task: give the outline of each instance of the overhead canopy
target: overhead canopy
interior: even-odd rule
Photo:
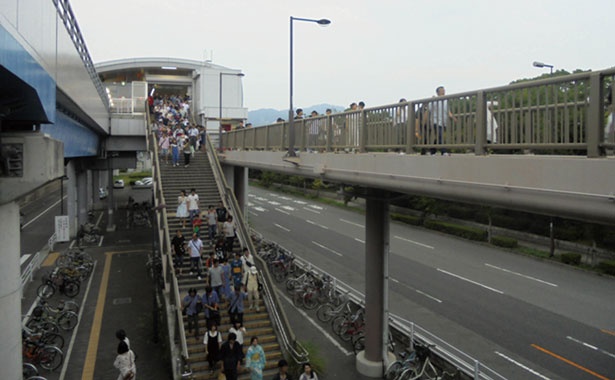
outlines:
[[[25,122],[35,124],[51,124],[45,112],[36,90],[3,66],[0,65],[0,101],[0,120],[7,121]]]

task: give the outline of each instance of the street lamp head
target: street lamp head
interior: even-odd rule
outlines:
[[[243,77],[246,75],[243,73],[242,73],[235,74],[239,77]]]
[[[538,61],[534,61],[533,64],[534,67],[542,68],[545,67],[545,64],[541,62]]]
[[[321,19],[316,22],[319,24],[319,25],[325,27],[323,26],[327,26],[332,23],[331,22],[331,21],[327,19]]]

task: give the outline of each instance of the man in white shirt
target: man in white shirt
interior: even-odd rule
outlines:
[[[201,255],[203,244],[196,233],[194,233],[191,240],[189,241],[188,246],[190,253],[191,266],[190,269],[190,274],[193,274],[193,268],[196,267],[197,277],[201,281]]]
[[[195,216],[200,214],[199,203],[199,197],[194,188],[191,188],[191,193],[187,198],[188,207],[190,222],[192,224],[193,219]]]

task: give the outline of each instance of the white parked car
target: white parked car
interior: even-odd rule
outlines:
[[[123,189],[125,186],[124,181],[121,179],[117,180],[115,180],[114,183],[113,187],[119,189]]]
[[[151,187],[153,183],[153,178],[151,177],[145,177],[140,180],[136,181],[135,184],[136,186],[147,187]]]
[[[101,187],[99,189],[99,199],[102,199],[100,200],[107,198],[108,194],[107,190],[105,188]]]

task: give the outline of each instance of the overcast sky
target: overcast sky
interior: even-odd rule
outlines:
[[[201,60],[213,54],[213,63],[244,71],[244,104],[251,110],[262,108],[288,109],[289,99],[289,16],[332,20],[329,27],[294,21],[295,66],[294,107],[328,103],[345,106],[354,101],[364,100],[369,107],[397,102],[402,96],[409,100],[432,96],[437,85],[445,85],[448,94],[502,85],[517,79],[536,76],[548,70],[533,67],[532,62],[536,60],[555,65],[555,69],[604,69],[615,65],[615,49],[612,44],[615,21],[615,0],[518,0],[512,1],[490,0],[353,0],[104,0],[72,0],[71,4],[94,62],[136,57],[173,57]]]

